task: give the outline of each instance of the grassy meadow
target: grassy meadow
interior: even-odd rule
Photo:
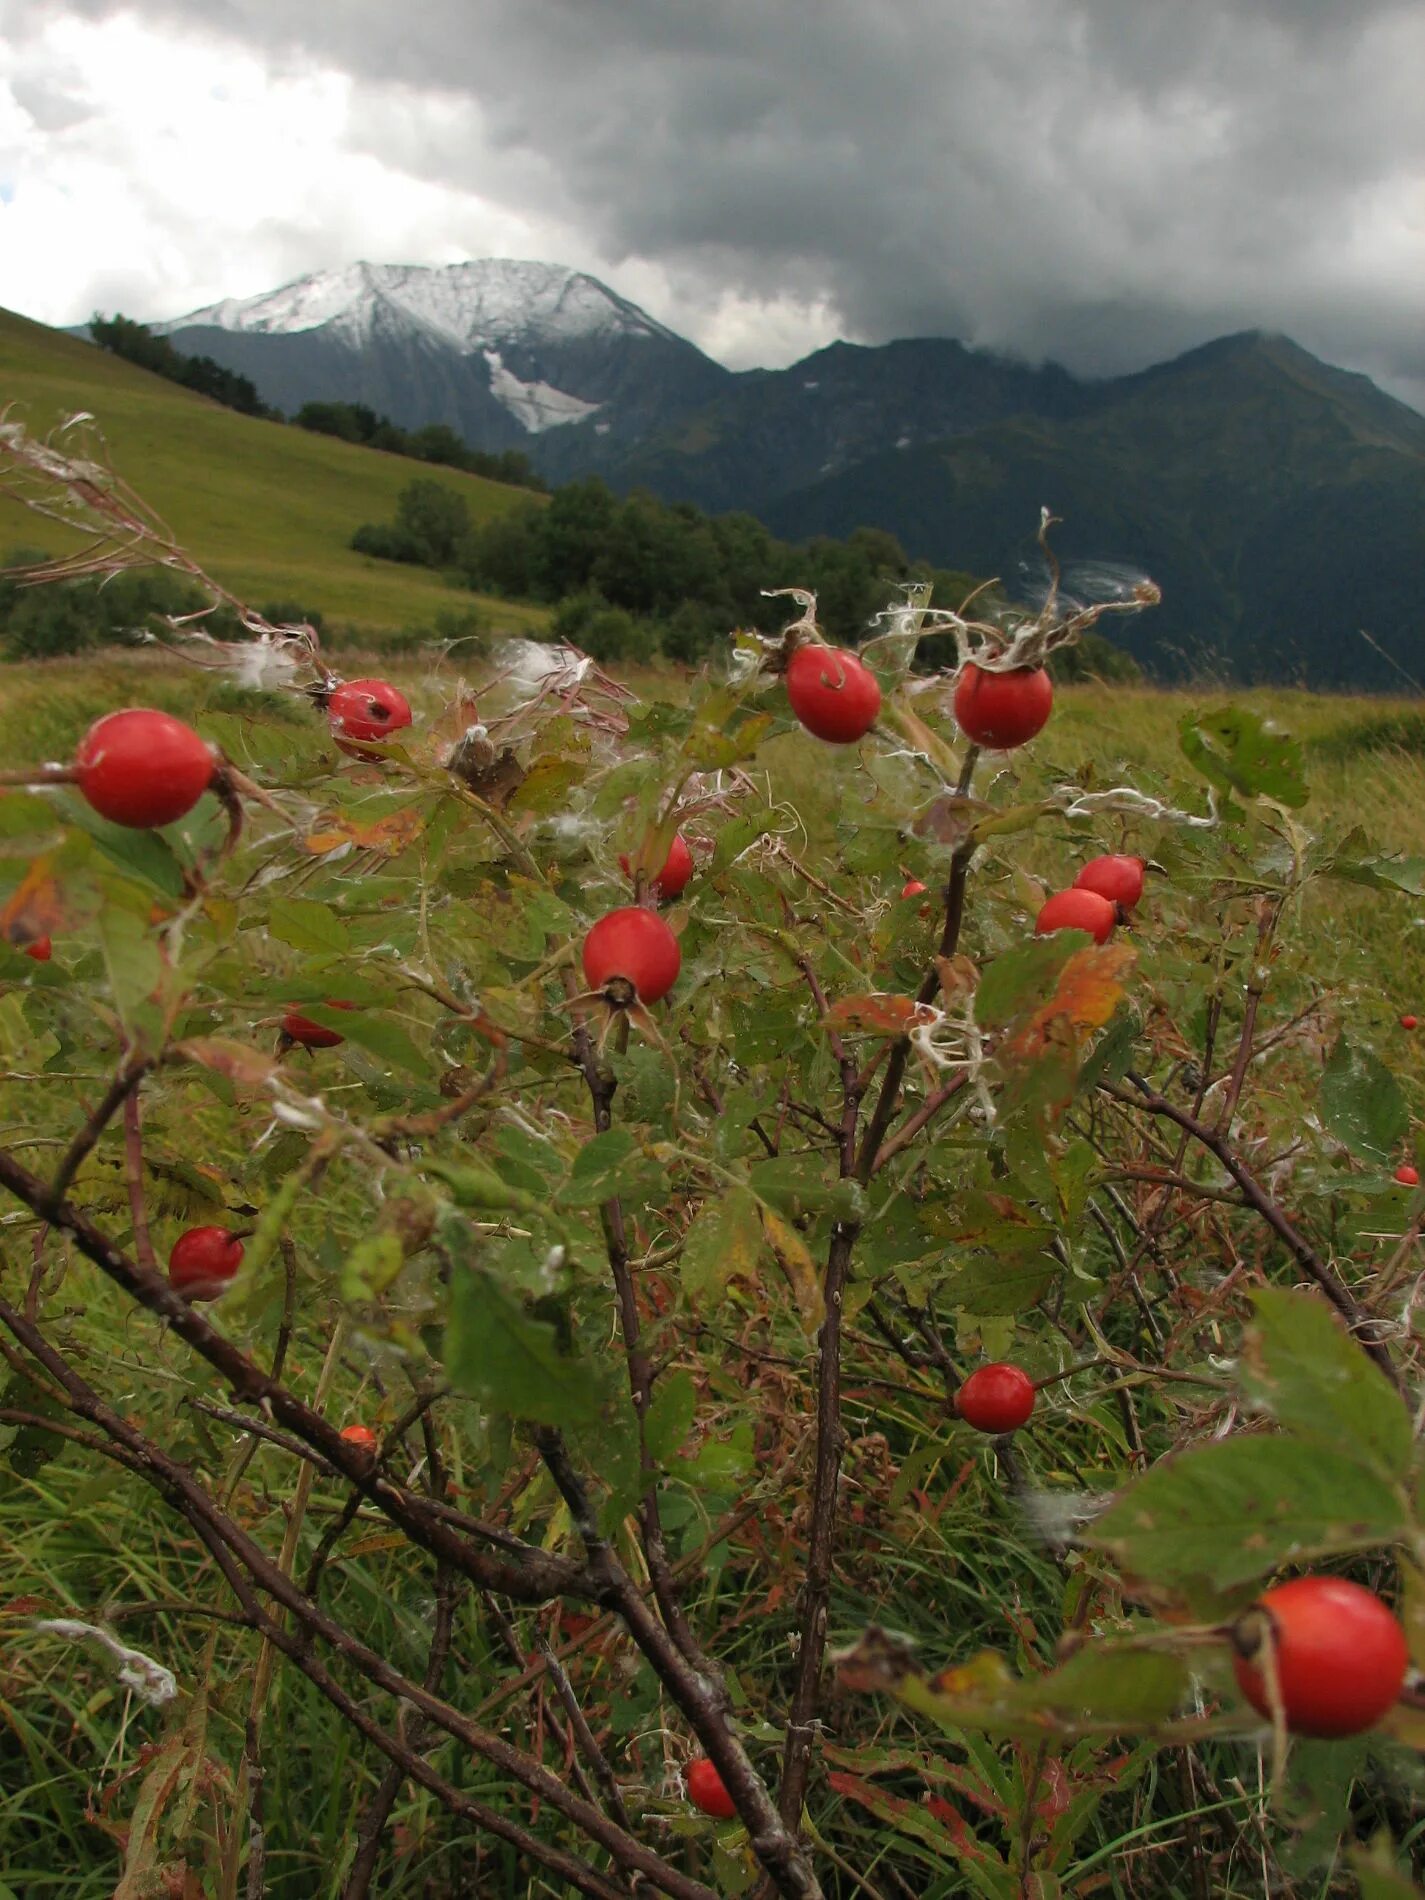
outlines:
[[[183,548],[225,586],[250,605],[290,598],[359,633],[427,622],[440,610],[484,607],[501,627],[539,627],[547,617],[536,607],[487,600],[446,586],[433,573],[357,555],[347,544],[358,524],[390,519],[400,490],[417,475],[434,477],[462,494],[476,522],[529,497],[526,491],[230,411],[82,341],[0,310],[0,408],[38,437],[80,411],[98,418],[113,467],[166,522]],[[26,545],[57,554],[74,551],[76,536],[0,493],[0,551]]]

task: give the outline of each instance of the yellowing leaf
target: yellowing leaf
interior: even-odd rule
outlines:
[[[275,1058],[248,1044],[225,1038],[190,1038],[177,1046],[177,1052],[185,1058],[225,1077],[242,1090],[260,1091],[279,1067]]]
[[[312,855],[324,855],[346,844],[393,859],[409,846],[422,830],[424,821],[418,807],[413,803],[372,822],[364,824],[341,814],[325,814],[316,829],[305,838],[305,847]]]
[[[753,1280],[763,1238],[758,1200],[747,1187],[736,1186],[703,1207],[688,1232],[681,1261],[681,1275],[685,1289],[693,1297],[719,1297],[734,1279]]]
[[[1078,1032],[1100,1028],[1109,1021],[1124,993],[1123,979],[1136,960],[1135,952],[1128,944],[1092,945],[1073,953],[1060,971],[1055,992],[1007,1040],[1002,1051],[1017,1061],[1032,1060],[1053,1044],[1077,1040]]]
[[[49,859],[43,856],[30,865],[21,881],[0,909],[0,938],[23,947],[36,938],[57,933],[65,922],[58,885],[51,872]]]
[[[763,1206],[761,1210],[763,1230],[768,1244],[788,1282],[805,1330],[812,1334],[821,1326],[825,1313],[822,1283],[815,1263],[799,1232],[770,1208]]]

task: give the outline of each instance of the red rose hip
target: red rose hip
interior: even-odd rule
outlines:
[[[910,899],[924,894],[927,888],[924,883],[916,879],[910,879],[904,885],[901,892],[901,899]]]
[[[706,1757],[696,1757],[687,1765],[686,1782],[690,1801],[703,1812],[717,1819],[730,1819],[736,1816],[736,1807],[714,1763]]]
[[[192,809],[211,782],[216,767],[213,752],[188,725],[158,710],[131,708],[110,713],[95,722],[81,740],[75,755],[78,790],[92,809],[110,821],[133,828],[153,828],[174,822]]]
[[[1395,1170],[1394,1178],[1397,1183],[1413,1188],[1419,1185],[1420,1176],[1414,1165],[1407,1163],[1403,1163]]]
[[[379,1448],[380,1441],[377,1434],[367,1425],[359,1423],[352,1423],[343,1428],[339,1435],[343,1442],[359,1450],[369,1453],[375,1453]]]
[[[168,1274],[172,1288],[188,1301],[209,1301],[217,1298],[227,1289],[239,1270],[244,1252],[243,1242],[227,1230],[216,1226],[200,1226],[188,1230],[179,1237],[169,1255]]]
[[[1117,916],[1114,904],[1096,892],[1078,889],[1057,892],[1047,900],[1038,913],[1035,926],[1036,935],[1048,935],[1067,928],[1088,931],[1100,945],[1106,941],[1115,927]]]
[[[33,939],[24,946],[24,954],[37,961],[48,962],[52,956],[52,941],[49,935],[43,935]]]
[[[670,992],[679,974],[682,959],[677,938],[663,919],[641,906],[628,906],[612,911],[595,923],[585,937],[582,954],[584,974],[590,990],[608,992],[611,985],[622,981],[643,1005],[655,1002]],[[609,999],[617,1002],[632,1001],[632,997],[615,994]]]
[[[1129,855],[1106,855],[1093,859],[1084,865],[1074,880],[1074,888],[1091,891],[1126,909],[1132,909],[1141,899],[1144,883],[1145,864],[1143,859]]]
[[[671,900],[680,895],[692,876],[694,863],[690,848],[681,833],[676,833],[670,845],[666,859],[656,878],[650,882],[661,899]],[[619,860],[620,866],[626,876],[632,877],[631,860],[627,854],[621,854]]]
[[[1025,667],[1002,672],[990,672],[967,660],[958,677],[953,702],[955,718],[965,736],[976,744],[998,750],[1014,749],[1035,737],[1049,720],[1053,704],[1053,688],[1048,672],[1042,667]]]
[[[1406,1013],[1399,1018],[1401,1027],[1407,1031],[1414,1031],[1418,1026],[1418,1019],[1417,1015]]]
[[[354,756],[369,756],[363,744],[343,742],[385,741],[412,724],[411,708],[404,695],[387,681],[377,678],[362,678],[341,683],[333,690],[327,701],[327,710],[332,734],[341,748]]]
[[[955,1395],[955,1405],[960,1417],[976,1430],[997,1435],[1014,1431],[1027,1422],[1034,1409],[1036,1387],[1022,1369],[1010,1363],[991,1363],[978,1369],[961,1384]]]
[[[807,643],[794,649],[786,668],[787,694],[792,711],[806,730],[828,742],[845,744],[860,741],[876,721],[881,705],[881,690],[875,676],[852,651]]]
[[[1398,1620],[1376,1595],[1356,1583],[1332,1577],[1307,1576],[1268,1589],[1238,1625],[1233,1663],[1239,1689],[1259,1714],[1270,1720],[1272,1709],[1261,1643],[1272,1640],[1282,1712],[1290,1733],[1325,1739],[1353,1735],[1373,1727],[1396,1702],[1409,1661],[1406,1639]]]

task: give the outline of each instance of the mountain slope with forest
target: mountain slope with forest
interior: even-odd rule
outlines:
[[[1207,670],[1243,678],[1395,690],[1420,675],[1425,564],[1425,419],[1360,377],[1325,364],[1283,337],[1251,332],[1221,339],[1132,376],[1085,382],[1051,362],[1037,369],[944,339],[908,339],[873,348],[837,343],[784,370],[730,373],[594,279],[554,266],[487,260],[438,270],[366,265],[313,277],[262,297],[218,305],[163,326],[176,344],[250,377],[266,400],[289,410],[308,400],[364,401],[406,426],[448,422],[477,450],[520,448],[551,483],[587,477],[717,512],[748,511],[788,540],[884,528],[917,560],[1003,577],[1011,590],[1044,583],[1032,539],[1044,504],[1064,520],[1055,543],[1086,589],[1121,570],[1151,574],[1164,587],[1164,605],[1124,635],[1151,670],[1170,678]]]
[[[1363,627],[1398,665],[1420,677],[1425,569],[1425,420],[1360,378],[1325,366],[1284,338],[1248,333],[1219,341],[1142,374],[1098,386],[1092,407],[1063,421],[1021,417],[916,449],[881,454],[775,501],[764,512],[779,534],[839,533],[850,520],[891,529],[915,555],[1003,576],[1008,583],[1041,572],[1031,549],[1039,508],[1049,502],[1064,523],[1054,537],[1061,558],[1091,584],[1095,568],[1123,560],[1152,574],[1164,590],[1163,604],[1135,624],[1126,644],[1151,670],[1171,677],[1208,669],[1252,679],[1293,679],[1319,686],[1400,688],[1403,676],[1357,632]]]

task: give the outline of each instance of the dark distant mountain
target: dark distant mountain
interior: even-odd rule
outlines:
[[[265,402],[290,414],[309,401],[360,402],[407,429],[444,421],[480,450],[531,449],[543,433],[585,420],[593,443],[608,441],[610,453],[700,404],[733,378],[728,371],[591,277],[555,265],[482,259],[442,268],[358,264],[346,270],[317,274],[260,297],[227,301],[151,327],[168,335],[183,353],[205,355],[253,380]]]
[[[718,511],[747,510],[790,539],[882,526],[914,557],[1032,585],[1042,577],[1032,537],[1044,503],[1064,519],[1055,546],[1080,579],[1118,567],[1149,573],[1164,587],[1165,602],[1122,636],[1153,671],[1174,676],[1208,667],[1239,677],[1299,678],[1314,684],[1397,687],[1403,680],[1356,632],[1362,626],[1417,679],[1425,672],[1425,420],[1363,378],[1326,365],[1285,338],[1253,332],[1227,337],[1130,377],[1084,382],[1052,363],[1036,369],[943,339],[910,339],[872,348],[837,343],[782,371],[729,372],[594,279],[555,266],[486,260],[440,269],[364,265],[308,278],[264,297],[220,304],[161,326],[179,347],[249,376],[265,401],[290,412],[311,399],[364,403],[407,428],[446,421],[479,450],[518,448],[554,483],[588,475]]]
[[[837,342],[783,371],[752,371],[730,379],[709,401],[668,428],[620,452],[590,436],[587,423],[556,432],[540,444],[539,464],[551,478],[598,471],[620,488],[645,486],[666,498],[688,500],[713,511],[747,509],[757,514],[782,495],[839,473],[883,449],[905,450],[1017,415],[1068,417],[1085,407],[1086,389],[1057,364],[1034,370],[947,339],[900,340],[875,348]]]
[[[1082,413],[1060,420],[1024,416],[916,449],[881,454],[779,499],[762,511],[775,531],[794,538],[870,525],[891,529],[916,556],[1015,581],[1043,572],[1031,541],[1042,503],[1064,518],[1054,543],[1063,562],[1091,573],[1096,565],[1125,561],[1151,574],[1164,589],[1163,605],[1135,622],[1122,641],[1157,674],[1179,675],[1208,667],[1243,678],[1299,678],[1314,685],[1401,687],[1403,678],[1358,635],[1363,626],[1416,680],[1425,675],[1425,417],[1384,395],[1368,379],[1326,366],[1285,338],[1252,332],[1225,338],[1139,374],[1091,386]]]

